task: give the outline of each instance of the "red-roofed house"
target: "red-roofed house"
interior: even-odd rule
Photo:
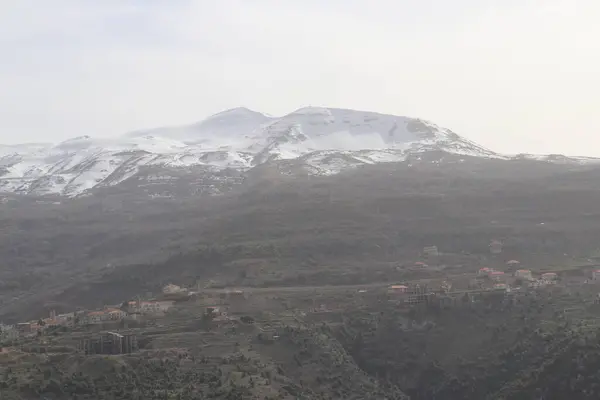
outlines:
[[[405,293],[407,292],[408,288],[407,286],[403,285],[392,285],[388,287],[388,293],[394,294]]]
[[[47,319],[43,319],[44,326],[45,328],[54,327],[61,325],[61,323],[58,319],[54,318],[45,318]]]
[[[487,267],[483,267],[485,268],[480,268],[477,274],[479,276],[486,276],[493,270]]]
[[[102,311],[92,311],[87,314],[86,319],[87,323],[90,324],[95,324],[103,322],[108,320],[109,316],[106,312]]]

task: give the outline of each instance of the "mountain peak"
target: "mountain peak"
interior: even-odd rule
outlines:
[[[223,118],[232,119],[239,119],[254,118],[259,117],[268,118],[263,114],[259,112],[249,109],[245,107],[238,107],[230,109],[212,115],[207,118],[200,123],[202,123],[216,119],[225,119]]]
[[[306,106],[298,109],[287,115],[331,115],[331,110],[330,108],[322,107],[310,106]]]

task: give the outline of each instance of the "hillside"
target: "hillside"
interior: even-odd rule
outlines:
[[[443,168],[427,159],[414,160],[412,166],[402,163],[373,165],[329,177],[295,178],[268,167],[253,171],[246,182],[227,196],[208,197],[201,201],[169,199],[140,200],[127,191],[64,201],[59,204],[39,198],[8,198],[3,206],[0,248],[3,266],[0,278],[2,287],[0,315],[11,321],[25,311],[34,317],[48,307],[92,306],[121,300],[130,294],[155,290],[170,281],[192,284],[197,280],[215,279],[223,284],[264,285],[308,285],[316,282],[347,283],[391,279],[390,266],[414,262],[424,246],[434,244],[448,254],[472,254],[469,265],[500,262],[489,258],[488,244],[493,238],[505,241],[505,257],[517,258],[538,268],[583,262],[599,248],[600,188],[595,167],[574,167],[531,161],[511,161],[470,158],[462,162],[444,156],[431,159],[444,164]]]
[[[164,316],[142,316],[118,322],[47,330],[42,334],[7,344],[0,356],[0,389],[4,398],[17,400],[44,397],[58,399],[126,399],[203,398],[263,400],[286,399],[352,399],[427,400],[437,398],[452,400],[517,400],[543,397],[551,399],[593,399],[598,397],[597,373],[598,355],[597,321],[598,305],[593,304],[593,287],[568,288],[558,285],[538,290],[492,291],[476,294],[468,302],[459,294],[455,305],[443,307],[437,300],[445,297],[439,292],[426,303],[410,306],[403,301],[405,297],[386,294],[385,287],[367,286],[362,290],[338,287],[316,290],[307,288],[247,290],[241,303],[225,295],[225,291],[206,291],[180,303]],[[139,349],[129,354],[87,355],[78,349],[82,338],[95,337],[108,330],[138,335]],[[216,304],[227,313],[217,318],[206,317],[205,306]]]
[[[0,390],[6,399],[53,398],[136,398],[325,399],[465,399],[596,398],[596,284],[587,282],[600,251],[600,167],[594,159],[528,155],[508,156],[490,152],[446,129],[418,120],[345,110],[309,108],[276,119],[245,109],[229,110],[192,126],[131,133],[115,139],[78,138],[55,145],[34,144],[1,148],[0,211],[0,322],[13,323],[77,309],[97,309],[134,298],[154,298],[168,282],[200,291],[162,318],[135,319],[109,329],[136,331],[143,345],[138,353],[118,356],[86,356],[76,349],[81,336],[97,334],[97,327],[76,327],[26,339],[0,355]],[[392,283],[429,284],[438,295],[442,282],[451,281],[456,291],[470,290],[481,266],[507,270],[506,261],[516,259],[535,274],[559,270],[565,282],[549,288],[490,291],[476,301],[459,301],[457,308],[411,306],[390,298],[384,289]],[[222,304],[231,315],[214,324],[201,315],[206,304]],[[227,288],[240,287],[250,295],[237,308],[227,302]],[[502,241],[502,254],[490,254],[492,240]],[[435,245],[440,255],[426,258],[422,248]],[[427,261],[428,267],[417,267],[415,261]]]

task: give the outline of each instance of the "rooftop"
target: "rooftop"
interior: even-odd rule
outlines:
[[[103,311],[92,311],[94,312],[89,312],[88,315],[89,316],[103,315],[106,313]]]

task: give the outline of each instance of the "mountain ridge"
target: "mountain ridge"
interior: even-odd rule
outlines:
[[[281,117],[271,117],[244,107],[237,107],[213,115],[194,124],[134,131],[112,138],[95,138],[84,135],[53,144],[0,145],[0,192],[35,195],[54,195],[70,197],[91,194],[96,189],[118,185],[137,177],[140,185],[148,185],[148,176],[143,172],[150,170],[160,178],[184,171],[194,173],[199,172],[208,179],[212,194],[220,194],[224,189],[214,184],[214,175],[230,170],[244,173],[261,164],[293,161],[308,174],[331,175],[362,165],[384,162],[404,162],[412,156],[430,152],[440,152],[462,156],[506,160],[529,160],[569,164],[596,163],[599,159],[588,157],[575,158],[558,155],[541,156],[528,154],[506,155],[494,152],[443,127],[422,119],[337,108],[315,107],[303,107]],[[169,189],[163,187],[164,196],[170,196]],[[195,184],[204,185],[203,181],[194,180]]]

